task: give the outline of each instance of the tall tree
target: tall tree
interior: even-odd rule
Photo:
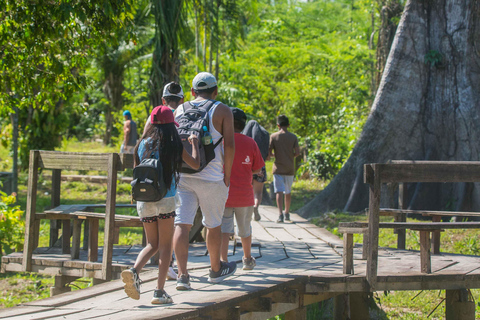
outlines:
[[[476,161],[480,160],[478,120],[480,116],[480,59],[477,48],[480,44],[480,2],[473,0],[451,2],[446,0],[432,1],[409,0],[405,6],[372,109],[361,136],[350,157],[340,172],[318,196],[300,210],[301,215],[308,216],[335,209],[357,211],[366,207],[368,190],[363,181],[363,163],[383,163],[389,160],[453,160]],[[463,184],[414,184],[409,189],[409,208],[436,209],[445,208],[448,203],[454,203],[453,210],[466,208],[475,211],[480,210],[480,198],[477,184],[467,187]]]
[[[20,119],[19,125],[24,129],[20,132],[25,139],[30,139],[29,143],[22,143],[22,147],[32,146],[36,148],[51,149],[51,141],[58,139],[58,131],[53,132],[51,139],[36,139],[47,124],[43,121],[21,123],[22,117],[16,116],[28,109],[26,120],[30,121],[35,112],[46,120],[54,120],[50,115],[41,115],[42,110],[57,109],[66,98],[83,86],[85,82],[79,71],[86,65],[88,56],[101,41],[115,41],[110,34],[112,30],[129,22],[131,18],[131,0],[83,1],[78,0],[68,1],[59,0],[40,3],[26,0],[0,0],[0,74],[0,114],[5,115],[15,110],[12,120],[14,124]],[[21,147],[21,154],[29,153],[29,149]],[[25,135],[27,131],[35,135]],[[13,147],[18,144],[14,140]],[[43,132],[45,137],[49,132]]]
[[[186,15],[187,13],[185,0],[152,0],[153,10],[155,21],[155,34],[154,51],[152,61],[152,67],[150,81],[150,99],[152,106],[156,106],[160,104],[164,85],[171,81],[179,81],[180,63],[179,59],[180,49],[180,39],[186,30]]]

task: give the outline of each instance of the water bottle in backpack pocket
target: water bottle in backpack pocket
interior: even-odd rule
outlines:
[[[180,125],[177,129],[183,145],[188,153],[192,154],[192,147],[187,138],[192,134],[198,135],[200,141],[199,148],[200,166],[198,170],[193,169],[183,161],[181,172],[186,173],[196,173],[201,171],[206,167],[209,162],[215,158],[215,148],[221,143],[222,139],[219,139],[214,145],[209,129],[209,117],[208,113],[211,108],[220,103],[213,100],[205,100],[198,104],[187,102],[183,104],[183,113],[177,116],[175,120]]]
[[[133,179],[131,183],[132,189],[132,198],[137,201],[150,202],[155,202],[164,198],[168,190],[163,179],[163,167],[160,160],[153,158],[147,158],[142,160],[140,164],[133,169]]]

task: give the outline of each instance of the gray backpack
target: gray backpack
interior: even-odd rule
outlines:
[[[210,126],[208,114],[209,110],[217,103],[215,100],[204,100],[197,104],[196,103],[186,102],[183,105],[184,112],[180,115],[176,117],[175,121],[179,124],[177,130],[183,145],[187,152],[192,153],[192,147],[188,141],[188,137],[192,134],[199,136],[199,145],[200,167],[195,170],[183,161],[181,172],[186,173],[196,173],[201,171],[206,167],[209,162],[215,158],[215,149],[221,142],[223,138],[220,139],[213,145],[212,137],[209,131]]]

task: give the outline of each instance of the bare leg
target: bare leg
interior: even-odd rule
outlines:
[[[221,256],[221,260],[225,262],[228,262],[228,254],[229,242],[230,234],[228,233],[222,233],[222,239]]]
[[[139,274],[141,270],[146,264],[151,257],[155,255],[158,250],[158,244],[159,242],[158,237],[157,226],[158,220],[157,222],[147,223],[144,222],[143,225],[145,232],[147,240],[147,245],[142,250],[137,257],[134,267]]]
[[[213,228],[207,228],[207,237],[206,241],[209,254],[210,258],[211,268],[214,272],[220,271],[220,254],[222,237],[221,226]],[[177,259],[178,261],[178,256]]]
[[[283,207],[283,192],[277,192],[276,195],[276,201],[279,213],[279,215],[282,215]]]
[[[158,220],[158,246],[160,255],[159,258],[159,272],[157,280],[157,289],[163,289],[165,284],[166,277],[172,257],[172,246],[174,231],[174,218],[170,218],[168,219]]]
[[[178,272],[178,276],[183,274],[188,276],[187,265],[188,260],[189,238],[189,233],[192,226],[185,224],[178,224],[175,228],[173,241],[174,245],[175,254],[177,261]]]
[[[254,199],[254,207],[258,208],[262,201],[263,193],[263,188],[264,184],[263,182],[259,182],[254,179],[253,180]]]
[[[285,213],[289,213],[291,202],[291,193],[287,194],[285,194]]]
[[[251,247],[252,239],[251,234],[250,236],[242,238],[241,239],[243,249],[244,253],[244,257],[248,259],[251,258]]]

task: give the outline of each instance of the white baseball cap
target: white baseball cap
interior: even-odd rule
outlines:
[[[180,84],[177,85],[180,87],[180,92],[176,93],[174,93],[170,92],[170,88],[171,84],[173,84],[176,82],[170,82],[164,86],[163,95],[162,97],[175,96],[175,97],[184,98],[184,95],[183,90]]]
[[[217,86],[217,81],[215,77],[211,73],[205,72],[201,72],[195,76],[192,82],[192,86],[194,90],[203,90],[211,88]]]

